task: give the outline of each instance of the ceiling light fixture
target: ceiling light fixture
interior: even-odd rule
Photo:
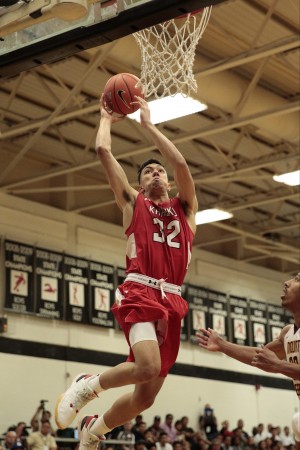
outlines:
[[[148,102],[149,107],[151,116],[151,121],[155,124],[178,118],[198,112],[202,111],[207,109],[207,105],[201,102],[190,97],[184,97],[180,94],[175,94],[177,95],[165,97]],[[136,120],[140,123],[140,109],[134,113],[127,116],[130,118]]]
[[[222,220],[225,220],[233,217],[233,214],[227,211],[222,210],[218,208],[211,208],[213,209],[208,209],[196,212],[196,225],[197,225],[214,222]]]
[[[300,185],[300,170],[295,170],[297,171],[290,172],[280,175],[274,175],[273,177],[274,181],[280,182],[286,184],[290,186],[295,186]]]

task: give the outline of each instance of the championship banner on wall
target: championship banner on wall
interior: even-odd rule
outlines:
[[[222,337],[227,340],[229,336],[228,325],[228,302],[226,294],[215,291],[208,290],[208,294],[209,306],[208,310],[209,316],[209,322],[208,326],[214,330]]]
[[[6,288],[5,297],[5,308],[22,313],[34,312],[34,300],[33,277],[33,259],[34,251],[33,247],[28,245],[6,240],[4,243],[5,255]]]
[[[192,285],[188,285],[187,298],[189,305],[188,321],[190,342],[197,345],[196,335],[194,334],[201,328],[207,328],[209,322],[208,317],[208,310],[209,306],[208,295],[208,291],[204,288]]]
[[[117,289],[118,286],[122,284],[125,280],[126,276],[126,269],[121,267],[117,267],[116,270],[116,284],[115,288]]]
[[[89,323],[89,307],[90,309],[88,293],[88,262],[87,260],[67,255],[65,255],[63,259],[64,267],[64,281],[66,297],[66,320],[79,323]]]
[[[114,266],[92,261],[90,261],[89,266],[90,270],[89,275],[89,281],[91,292],[91,315],[90,319],[92,324],[108,328],[114,328],[114,317],[111,311],[111,307],[114,302]]]
[[[183,341],[187,341],[188,339],[188,332],[189,328],[188,323],[188,318],[189,320],[188,313],[181,321],[181,325],[180,340]],[[188,286],[185,284],[183,284],[181,288],[181,294],[182,298],[187,299],[187,292]]]
[[[280,305],[268,304],[267,308],[268,320],[268,341],[272,341],[278,338],[282,329],[286,324],[286,317],[284,309]]]
[[[262,344],[266,344],[268,340],[267,331],[267,304],[265,303],[250,299],[249,302],[250,327],[250,345],[258,347]]]
[[[231,342],[235,343],[239,345],[249,345],[249,337],[248,322],[249,318],[248,313],[248,304],[246,299],[234,296],[230,296],[229,301],[229,318],[231,330]]]
[[[35,312],[40,316],[55,319],[64,319],[64,302],[62,265],[63,259],[63,255],[46,249],[37,248],[35,251],[35,275],[36,297],[36,305]]]

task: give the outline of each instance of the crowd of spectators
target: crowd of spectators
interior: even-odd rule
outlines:
[[[167,414],[163,419],[158,415],[154,416],[152,424],[147,424],[143,419],[143,415],[138,415],[135,420],[113,430],[106,437],[107,441],[101,441],[102,450],[295,450],[295,441],[288,425],[283,427],[278,426],[259,424],[250,431],[245,429],[243,420],[239,419],[235,427],[231,427],[229,421],[225,420],[220,425],[210,405],[206,405],[198,420],[198,426],[195,430],[189,426],[189,419],[186,415],[175,421],[172,413]],[[28,427],[25,422],[20,422],[16,425],[11,426],[2,436],[0,443],[0,450],[78,450],[78,441],[76,433],[76,429],[70,428],[55,431],[51,422],[51,413],[45,409],[45,405],[42,401],[33,416]]]

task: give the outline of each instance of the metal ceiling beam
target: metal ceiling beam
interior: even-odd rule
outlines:
[[[295,228],[298,228],[299,230],[300,224],[298,220],[296,222],[292,223],[288,223],[288,224],[277,227],[268,228],[262,231],[261,234],[271,233],[276,232],[280,232],[288,230]]]
[[[201,78],[223,71],[239,66],[244,65],[265,57],[283,53],[289,50],[296,49],[300,46],[300,39],[298,35],[294,35],[287,38],[282,39],[260,47],[250,52],[248,51],[243,52],[231,58],[227,58],[216,63],[212,64],[200,71],[195,73],[195,78]]]
[[[279,242],[272,241],[259,235],[259,230],[247,231],[232,225],[220,221],[209,224],[215,227],[220,228],[232,233],[236,233],[242,236],[252,239],[256,243],[257,247],[256,251],[261,253],[266,254],[265,248],[260,248],[259,244],[272,246],[274,251],[274,248],[288,252],[289,256],[294,255],[292,257],[293,261],[291,261],[287,254],[281,254],[280,259],[299,264],[300,263],[299,254],[299,250],[293,246]],[[276,257],[280,257],[277,254]],[[274,256],[273,254],[269,256]]]
[[[190,140],[221,133],[228,130],[241,127],[255,120],[278,115],[294,112],[300,109],[300,105],[296,100],[285,105],[252,115],[239,118],[235,120],[230,120],[225,124],[215,124],[198,131],[183,133],[178,137],[171,140],[176,145]],[[5,189],[10,189],[14,187],[47,179],[73,172],[89,169],[97,166],[99,162],[94,160],[88,163],[82,164],[64,169],[54,170],[49,173],[14,183],[4,186]],[[153,151],[156,147],[153,145],[149,145],[144,147],[126,152],[116,156],[116,159],[125,159],[135,155],[139,155]]]
[[[299,37],[292,36],[281,40],[276,43],[272,43],[270,49],[270,44],[260,47],[249,54],[249,52],[244,52],[229,60],[224,60],[216,64],[213,64],[207,68],[195,74],[196,77],[203,77],[241,65],[246,64],[252,61],[266,57],[274,54],[281,53],[288,50],[299,47],[300,43]],[[75,108],[64,113],[55,116],[51,122],[51,124],[56,124],[77,118],[87,114],[91,114],[99,111],[99,100],[80,108]],[[3,140],[7,139],[30,132],[42,126],[45,121],[45,117],[41,119],[30,121],[25,124],[17,125],[0,133],[0,139]],[[108,63],[108,59],[104,62]]]
[[[52,121],[65,107],[69,103],[73,96],[77,94],[80,90],[84,82],[90,75],[99,65],[106,55],[116,43],[116,41],[108,46],[104,52],[98,51],[90,62],[84,74],[80,78],[78,82],[70,91],[66,97],[62,100],[48,117],[44,121],[40,126],[37,132],[28,141],[22,149],[9,165],[3,171],[0,176],[0,182],[2,182],[14,168],[27,152],[30,149],[52,122]]]
[[[286,189],[282,188],[278,189],[274,189],[273,191],[266,192],[263,194],[253,196],[252,194],[248,196],[240,197],[236,203],[235,199],[223,202],[222,205],[225,209],[231,212],[242,210],[246,208],[250,208],[281,201],[294,198],[299,199],[299,192],[297,188],[292,189],[286,188]]]

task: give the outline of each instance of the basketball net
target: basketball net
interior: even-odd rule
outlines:
[[[137,32],[133,34],[141,51],[141,82],[145,99],[153,95],[157,98],[161,98],[167,96],[172,96],[180,92],[184,97],[188,97],[192,91],[197,92],[197,84],[193,72],[193,66],[197,44],[204,32],[209,20],[212,8],[211,6],[205,8],[202,12],[201,18],[199,22],[199,14],[195,15],[190,13],[185,16],[156,25]]]

